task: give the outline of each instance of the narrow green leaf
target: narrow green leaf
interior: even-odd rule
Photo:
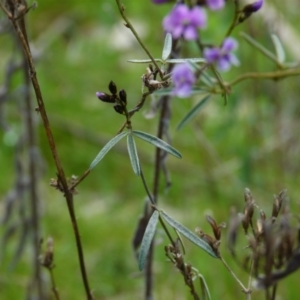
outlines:
[[[177,127],[176,129],[179,130],[185,126],[197,113],[201,110],[208,101],[210,99],[211,95],[208,95],[205,97],[194,106],[181,121]]]
[[[99,163],[110,149],[124,137],[129,134],[127,133],[129,132],[125,131],[123,132],[122,132],[109,141],[102,149],[98,154],[91,164],[89,168],[91,170]]]
[[[203,276],[203,275],[198,273],[197,276],[199,277],[201,289],[203,292],[202,291],[203,296],[202,294],[202,299],[206,299],[211,300],[211,297],[210,292],[204,277]]]
[[[285,52],[282,44],[278,37],[274,34],[271,35],[271,36],[275,49],[277,58],[279,63],[284,63],[285,59]]]
[[[170,56],[172,48],[172,35],[169,33],[168,32],[165,38],[164,45],[164,46],[162,54],[162,59],[163,61],[168,60],[166,59]]]
[[[159,212],[158,211],[154,211],[149,221],[144,234],[141,245],[140,249],[138,262],[139,266],[139,270],[142,271],[144,267],[150,246],[153,239],[158,221],[159,216]]]
[[[189,240],[205,251],[213,257],[218,258],[216,254],[212,249],[210,245],[203,240],[194,233],[184,226],[172,218],[163,211],[160,211],[161,215],[165,220],[168,224],[174,228]]]
[[[129,132],[128,136],[127,137],[127,145],[130,159],[131,163],[133,169],[135,174],[138,176],[140,176],[140,171],[141,173],[140,167],[139,160],[138,156],[134,139],[132,132]]]
[[[174,229],[178,238],[179,241],[181,245],[183,254],[185,255],[186,253],[184,244],[181,236],[177,230],[175,229]]]
[[[127,62],[136,63],[150,63],[153,61],[150,59],[145,59],[141,60],[135,59],[130,59],[132,60],[127,60]],[[160,59],[153,59],[158,62],[162,62],[162,60]]]
[[[195,63],[206,63],[206,60],[203,58],[190,58],[184,59],[179,58],[177,59],[168,59],[164,62],[169,63],[184,63],[188,62]]]
[[[150,143],[155,146],[162,149],[167,152],[179,158],[183,158],[182,157],[179,151],[178,151],[174,148],[164,141],[160,139],[155,136],[151,135],[147,133],[135,130],[133,130],[133,134],[145,141]]]
[[[239,34],[251,45],[260,51],[260,52],[273,61],[277,64],[278,64],[278,61],[276,56],[262,45],[256,41],[251,37],[245,33],[243,32]]]

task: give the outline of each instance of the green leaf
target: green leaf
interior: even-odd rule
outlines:
[[[253,39],[253,38],[246,34],[246,33],[243,32],[239,34],[251,45],[260,51],[260,52],[273,61],[277,64],[278,64],[278,61],[276,56],[271,52],[259,43]]]
[[[139,160],[138,156],[134,139],[132,132],[129,132],[128,136],[127,137],[127,145],[130,159],[131,163],[133,169],[135,174],[138,176],[140,176],[141,171],[140,167]]]
[[[89,168],[89,170],[92,170],[103,158],[110,149],[124,137],[129,134],[127,133],[129,132],[125,131],[123,132],[122,132],[109,141],[102,149],[96,157],[91,164]]]
[[[145,59],[141,60],[135,59],[130,59],[132,60],[127,60],[127,62],[136,63],[150,63],[153,61],[150,59]],[[157,62],[162,62],[162,59],[153,59]]]
[[[164,46],[162,54],[162,59],[163,61],[168,60],[166,59],[170,56],[172,48],[172,35],[169,33],[168,32],[165,38],[164,45]]]
[[[199,103],[195,105],[181,121],[177,127],[176,129],[179,130],[185,126],[197,113],[201,110],[208,101],[210,99],[211,95],[208,95],[202,99]]]
[[[151,135],[147,133],[135,130],[133,130],[133,134],[138,137],[147,142],[150,143],[155,146],[162,149],[167,152],[179,158],[183,158],[182,157],[179,151],[178,151],[174,148],[164,141],[160,139],[155,136]]]
[[[274,34],[271,35],[271,36],[275,49],[277,58],[279,63],[284,63],[285,59],[285,52],[282,44],[278,37]]]
[[[218,258],[217,254],[214,252],[210,245],[203,240],[194,233],[178,222],[176,221],[165,213],[164,211],[160,211],[161,215],[168,224],[174,228],[189,240],[205,251],[213,257]]]
[[[169,63],[190,63],[188,62],[195,63],[206,63],[206,60],[203,58],[190,58],[184,59],[178,58],[180,59],[168,59],[164,62]]]
[[[138,262],[139,266],[139,270],[142,271],[144,267],[150,246],[153,239],[158,221],[159,216],[159,212],[158,211],[154,211],[149,221],[144,234],[141,245],[140,249]]]
[[[201,289],[203,292],[202,299],[206,299],[211,300],[210,290],[209,292],[209,290],[206,282],[205,279],[202,274],[198,273],[197,276],[199,277]]]

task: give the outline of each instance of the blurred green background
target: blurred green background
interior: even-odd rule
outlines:
[[[287,188],[292,211],[298,212],[300,163],[299,156],[299,111],[300,78],[294,77],[275,82],[264,80],[247,80],[234,87],[226,107],[221,96],[214,97],[188,126],[177,133],[176,128],[182,117],[199,101],[199,97],[172,100],[172,117],[170,129],[173,144],[183,155],[182,161],[169,156],[167,164],[171,174],[172,186],[167,193],[162,180],[160,204],[168,213],[191,229],[198,227],[210,231],[204,215],[210,214],[219,222],[228,221],[230,208],[234,206],[242,211],[244,187],[250,188],[259,205],[270,216],[274,194]],[[122,116],[115,113],[112,107],[100,102],[95,96],[96,91],[108,91],[108,83],[112,80],[127,91],[129,106],[133,107],[141,99],[141,78],[146,66],[126,63],[128,59],[142,59],[147,57],[129,30],[123,26],[115,1],[38,1],[38,7],[28,14],[28,28],[33,49],[38,58],[36,68],[59,154],[67,175],[81,175],[104,145],[114,136],[124,121]],[[143,299],[143,279],[132,251],[131,242],[137,220],[143,209],[145,194],[141,181],[132,173],[125,141],[121,141],[79,186],[75,202],[90,283],[96,299]],[[49,186],[50,178],[54,178],[56,171],[41,121],[37,113],[36,117],[39,148],[43,157],[39,163],[43,173],[39,185],[42,237],[53,236],[55,248],[55,279],[62,299],[84,299],[85,295],[80,275],[74,238],[66,204],[61,194]],[[274,71],[275,66],[238,36],[241,31],[247,32],[270,50],[275,51],[269,34],[276,32],[283,41],[289,61],[299,60],[294,50],[300,42],[300,33],[297,12],[293,7],[298,5],[297,0],[285,2],[274,0],[271,6],[251,18],[233,31],[239,42],[238,57],[242,65],[223,75],[225,81],[230,81],[242,73],[252,71]],[[10,130],[0,130],[0,164],[2,172],[0,183],[0,198],[4,200],[15,179],[14,160],[16,139],[22,131],[22,118],[17,107],[21,92],[17,88],[21,81],[21,76],[13,76],[11,100],[2,108]],[[14,268],[10,267],[19,238],[18,231],[1,248],[0,283],[1,299],[24,299],[31,274],[31,248],[28,240],[24,251]],[[162,19],[171,10],[171,5],[153,5],[151,1],[123,0],[127,14],[153,56],[160,56],[163,42]],[[222,265],[186,241],[186,261],[192,263],[206,279],[213,299],[244,299],[240,289]],[[190,299],[189,292],[177,270],[165,259],[164,248],[168,241],[163,232],[159,230],[155,255],[155,299]],[[220,44],[233,14],[233,4],[230,0],[225,11],[208,12],[209,24],[202,37],[206,42]],[[145,176],[151,186],[153,179],[154,148],[138,141],[137,145]],[[12,54],[12,40],[10,35],[0,35],[0,82],[4,81],[5,67]],[[143,116],[149,107],[148,103],[143,110],[135,115],[133,121],[134,128],[156,134],[158,116],[148,120]],[[277,299],[296,299],[298,294],[296,273],[279,286]],[[233,262],[232,267],[242,281],[247,283],[247,274]],[[190,57],[197,55],[197,48],[189,42],[183,52]],[[225,236],[221,248],[226,259],[230,262]],[[264,299],[263,292],[253,291],[253,299]],[[4,213],[4,201],[0,201],[0,215]],[[48,273],[43,270],[44,281],[49,281]],[[294,34],[281,36],[285,29]],[[5,226],[1,225],[0,233],[5,232]],[[278,16],[273,21],[271,12]],[[19,218],[16,210],[13,218]],[[5,18],[1,11],[1,21]]]

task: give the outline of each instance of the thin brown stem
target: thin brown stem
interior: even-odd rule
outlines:
[[[29,74],[35,93],[37,101],[40,114],[42,118],[48,141],[56,166],[58,174],[57,174],[60,181],[63,187],[64,195],[66,199],[68,209],[71,220],[76,242],[77,249],[79,260],[81,273],[86,294],[87,300],[94,300],[90,290],[85,266],[82,246],[77,222],[73,202],[73,195],[69,190],[66,177],[62,166],[59,157],[54,140],[49,121],[47,115],[37,75],[31,52],[30,47],[24,34],[22,29],[26,32],[26,28],[21,29],[18,21],[15,20],[13,15],[7,11],[2,3],[0,2],[1,7],[10,19],[17,33],[25,54],[29,69]]]
[[[116,0],[117,5],[120,13],[125,22],[125,26],[131,30],[136,39],[144,50],[158,71],[162,80],[164,77],[157,63],[154,58],[151,54],[150,52],[141,40],[139,36],[136,31],[127,17],[124,12],[125,10],[124,6],[120,3],[120,0]]]
[[[48,268],[50,274],[52,289],[52,291],[56,300],[60,300],[60,297],[57,289],[56,286],[53,272],[53,268]]]

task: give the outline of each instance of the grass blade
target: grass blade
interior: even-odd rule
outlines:
[[[107,143],[101,150],[96,157],[92,162],[89,168],[89,170],[92,170],[103,158],[110,149],[124,137],[129,133],[126,131],[124,131],[116,136]]]
[[[144,132],[133,130],[133,134],[138,137],[147,142],[157,147],[162,149],[167,152],[179,158],[183,158],[182,157],[179,151],[178,151],[174,148],[164,141],[158,138],[157,137]]]
[[[144,234],[141,245],[138,262],[139,266],[139,270],[142,271],[144,267],[145,263],[148,253],[149,249],[155,233],[157,224],[158,223],[159,213],[158,211],[154,211],[149,221]]]
[[[217,254],[212,250],[211,246],[187,228],[166,214],[165,212],[161,211],[161,215],[167,223],[175,229],[193,243],[195,244],[213,257],[218,258]]]
[[[179,130],[185,126],[197,113],[201,110],[208,101],[210,99],[211,95],[208,95],[202,99],[200,102],[193,107],[181,121],[177,127],[176,129]]]
[[[135,174],[138,176],[140,176],[141,169],[140,168],[139,160],[136,148],[136,145],[133,137],[132,132],[130,132],[127,137],[127,143],[128,151],[131,163],[133,169]]]

